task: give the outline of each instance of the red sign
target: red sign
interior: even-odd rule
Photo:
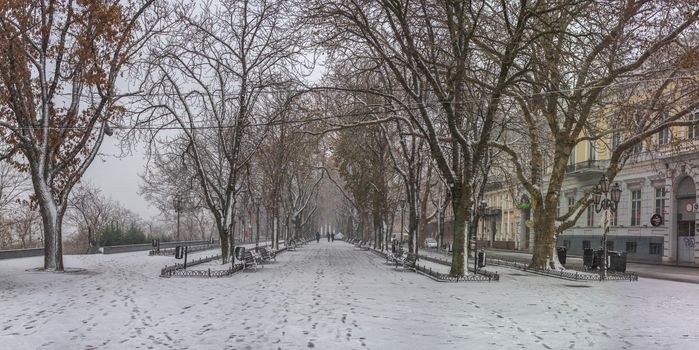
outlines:
[[[663,223],[663,218],[662,216],[658,214],[654,214],[651,218],[650,222],[653,227],[657,227],[662,225]]]

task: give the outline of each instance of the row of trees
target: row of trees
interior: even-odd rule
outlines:
[[[339,156],[352,167],[343,172],[360,191],[351,195],[361,208],[376,208],[370,215],[385,220],[377,195],[386,203],[392,198],[384,190],[387,179],[404,185],[403,195],[409,208],[411,238],[426,213],[420,208],[428,196],[449,199],[454,218],[454,255],[451,274],[462,274],[469,235],[474,234],[479,213],[474,206],[481,201],[490,170],[495,166],[510,170],[531,198],[535,236],[532,267],[556,267],[555,241],[558,234],[573,224],[589,204],[589,196],[582,197],[568,213],[556,214],[570,153],[578,143],[590,141],[611,153],[607,176],[613,179],[623,166],[634,146],[667,127],[697,123],[685,118],[697,106],[697,22],[699,11],[693,1],[560,2],[538,1],[501,2],[497,1],[472,2],[392,1],[359,2],[314,0],[310,18],[319,28],[318,43],[326,49],[333,79],[326,81],[329,88],[339,92],[325,97],[346,108],[342,111],[318,110],[328,118],[327,132],[351,133],[353,139],[360,128],[360,147],[372,148],[370,153],[338,145]],[[442,191],[432,191],[431,169],[445,185]],[[372,171],[356,169],[364,160],[372,165]],[[608,144],[613,133],[620,135],[618,144]],[[443,208],[438,198],[434,207]]]
[[[568,214],[555,215],[567,163],[574,146],[583,141],[604,142],[612,131],[624,135],[612,151],[608,174],[612,179],[624,164],[628,149],[669,125],[689,125],[684,116],[696,107],[697,25],[699,13],[694,0],[640,0],[620,2],[527,0],[482,2],[409,0],[346,1],[220,0],[197,5],[182,1],[141,0],[126,4],[97,0],[84,2],[20,1],[2,5],[0,21],[0,123],[3,141],[2,160],[31,176],[34,202],[40,210],[45,238],[45,269],[62,270],[61,227],[73,188],[94,158],[104,137],[114,134],[114,128],[130,130],[124,137],[147,143],[150,160],[142,190],[164,210],[172,204],[180,213],[184,201],[206,211],[221,240],[223,258],[228,257],[237,225],[267,228],[274,240],[312,233],[327,216],[383,246],[393,226],[395,209],[403,202],[408,215],[410,250],[417,251],[416,233],[434,216],[441,224],[450,209],[454,219],[454,255],[451,274],[463,275],[469,240],[479,219],[475,204],[480,202],[492,168],[510,169],[531,197],[536,239],[532,266],[543,267],[554,261],[555,236],[573,222],[589,200],[584,196]],[[321,83],[307,86],[320,57],[326,71]]]

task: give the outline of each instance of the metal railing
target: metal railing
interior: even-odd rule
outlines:
[[[234,264],[234,266],[227,269],[220,270],[216,269],[213,270],[209,268],[205,270],[191,269],[184,269],[184,264],[176,263],[176,264],[164,267],[161,271],[160,277],[222,277],[231,275],[234,273],[243,269],[243,264]],[[213,256],[205,257],[188,262],[187,266],[190,267],[216,260],[221,259],[222,255],[218,254]],[[276,251],[275,254],[278,254],[287,250],[286,247]]]
[[[585,170],[601,171],[605,171],[609,164],[609,160],[588,160],[586,161],[580,162],[572,164],[566,166],[566,173],[572,173]]]
[[[490,272],[483,270],[478,270],[474,275],[460,275],[454,276],[441,273],[420,265],[416,263],[414,269],[416,272],[428,275],[430,277],[439,281],[446,282],[484,282],[499,281],[499,274]],[[368,250],[388,261],[388,254],[372,248]],[[430,258],[418,255],[418,258],[437,263],[442,264],[444,263],[438,259]],[[468,271],[473,272],[469,267]]]
[[[454,276],[437,272],[423,266],[416,264],[415,268],[416,272],[426,274],[440,281],[449,282],[484,282],[499,281],[499,275],[496,273],[490,273],[486,275],[479,273],[471,275],[460,275]]]
[[[188,251],[189,253],[208,250],[218,248],[221,246],[217,243],[210,244],[196,245],[188,246]],[[166,248],[157,250],[153,249],[149,251],[149,256],[162,255],[175,255],[176,248]]]
[[[638,276],[636,273],[624,272],[609,272],[606,278],[599,274],[581,271],[571,270],[559,270],[532,268],[528,264],[513,260],[498,258],[485,258],[488,264],[504,266],[524,271],[562,279],[580,281],[603,281],[607,280],[612,281],[638,281]]]

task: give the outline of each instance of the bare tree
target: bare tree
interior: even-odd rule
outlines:
[[[556,214],[570,157],[576,145],[582,142],[594,142],[603,150],[614,132],[621,135],[619,144],[609,148],[610,160],[606,174],[613,179],[629,156],[629,151],[643,140],[667,127],[690,124],[682,118],[696,108],[696,78],[681,77],[696,74],[697,50],[696,39],[690,45],[682,45],[683,32],[695,31],[699,13],[695,1],[648,1],[597,3],[582,2],[566,4],[542,14],[536,24],[537,37],[519,64],[531,67],[520,83],[509,92],[511,102],[518,107],[519,118],[512,118],[511,138],[491,144],[507,153],[518,179],[530,194],[536,234],[531,266],[560,268],[555,251],[556,236],[572,226],[590,203],[589,193],[585,194],[566,213]]]
[[[73,191],[69,199],[68,218],[75,223],[79,231],[85,233],[87,241],[86,253],[96,253],[99,247],[100,238],[99,235],[101,230],[105,227],[108,222],[112,205],[110,201],[102,196],[99,189],[89,184],[82,184]]]
[[[224,260],[228,257],[232,234],[235,228],[235,210],[237,195],[242,187],[242,173],[269,131],[268,123],[278,116],[276,111],[266,112],[262,109],[263,101],[274,102],[268,91],[275,89],[288,88],[303,67],[303,36],[290,18],[295,9],[286,1],[222,1],[218,3],[207,3],[200,8],[182,3],[172,9],[173,29],[150,47],[148,56],[143,63],[143,94],[138,101],[142,108],[137,115],[138,122],[165,128],[173,125],[182,131],[178,136],[180,149],[171,149],[171,155],[178,155],[181,163],[194,178],[203,203],[213,216],[219,232]],[[153,136],[150,148],[155,152],[170,140]]]
[[[368,47],[361,52],[374,58],[390,72],[405,99],[386,92],[380,95],[393,99],[406,112],[419,133],[428,143],[430,151],[442,176],[448,184],[455,220],[454,255],[450,274],[463,275],[467,247],[466,234],[472,220],[473,184],[480,174],[476,170],[486,154],[502,96],[522,71],[515,66],[516,57],[529,42],[530,23],[542,9],[544,2],[484,2],[476,3],[456,1],[434,3],[425,1],[385,1],[371,2],[314,0],[313,14],[317,24],[324,26],[330,34],[324,42],[336,61],[353,56],[357,46]]]
[[[152,23],[143,16],[154,0],[147,0],[126,4],[110,1],[81,2],[73,1],[15,1],[4,4],[0,18],[0,113],[1,136],[3,141],[0,157],[31,177],[34,193],[42,217],[45,240],[44,269],[63,271],[61,226],[71,190],[92,162],[99,149],[105,134],[110,134],[108,123],[122,114],[116,83],[125,65],[147,39]]]

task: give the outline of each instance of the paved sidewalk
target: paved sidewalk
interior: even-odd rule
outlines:
[[[649,264],[633,263],[627,263],[627,272],[632,272],[637,273],[640,277],[691,283],[699,284],[699,268],[695,267],[677,266]],[[510,258],[518,260],[527,260],[531,259],[531,254],[527,252],[496,250],[487,249],[486,254],[491,257],[499,257]],[[433,250],[421,249],[420,254],[437,257],[450,260],[451,256]],[[582,258],[573,256],[569,256],[566,261],[570,264],[582,266]]]

